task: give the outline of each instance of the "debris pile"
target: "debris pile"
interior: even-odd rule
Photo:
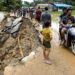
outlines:
[[[20,60],[24,57],[28,55],[31,51],[35,51],[38,47],[40,44],[38,36],[39,34],[32,25],[32,22],[31,21],[27,19],[23,19],[23,22],[18,33],[17,32],[17,36],[18,37],[14,38],[9,34],[5,33],[7,32],[1,32],[0,30],[0,75],[1,75],[1,74],[4,70],[4,69],[7,65],[16,63],[17,62],[21,62],[18,60]],[[0,29],[1,30],[2,30],[1,26]],[[4,26],[3,24],[2,27]]]

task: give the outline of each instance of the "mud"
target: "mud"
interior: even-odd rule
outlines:
[[[11,35],[9,34],[3,33],[5,32],[0,32],[0,75],[3,73],[4,69],[7,65],[17,63],[18,62],[19,63],[21,59],[22,58],[28,55],[31,51],[36,50],[36,49],[40,44],[38,37],[39,34],[38,33],[32,25],[31,21],[28,19],[23,19],[23,24],[21,26],[16,38],[11,37]],[[6,23],[6,19],[2,24],[0,28],[1,31],[2,27],[3,29]]]

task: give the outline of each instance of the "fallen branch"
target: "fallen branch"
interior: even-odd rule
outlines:
[[[23,51],[21,47],[19,37],[21,36],[18,36],[18,45],[20,52],[20,53],[22,57],[24,56]]]

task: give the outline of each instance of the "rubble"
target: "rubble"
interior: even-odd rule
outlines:
[[[28,56],[31,51],[35,51],[36,53],[36,48],[37,50],[38,46],[40,46],[39,37],[38,36],[39,34],[32,25],[32,23],[29,19],[25,19],[24,18],[23,23],[21,26],[16,38],[11,37],[11,35],[6,33],[0,33],[0,42],[2,42],[2,44],[0,44],[1,48],[0,46],[0,74],[1,75],[1,73],[3,73],[5,67],[10,64],[13,65],[17,63],[18,62],[19,63],[21,59],[27,56]],[[2,25],[2,28],[0,28],[1,30],[3,27],[4,26],[6,25]]]

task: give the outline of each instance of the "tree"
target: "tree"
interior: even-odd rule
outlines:
[[[71,4],[75,6],[75,0],[71,0]]]
[[[22,3],[21,0],[0,0],[0,10],[7,10],[16,9],[22,7]]]

